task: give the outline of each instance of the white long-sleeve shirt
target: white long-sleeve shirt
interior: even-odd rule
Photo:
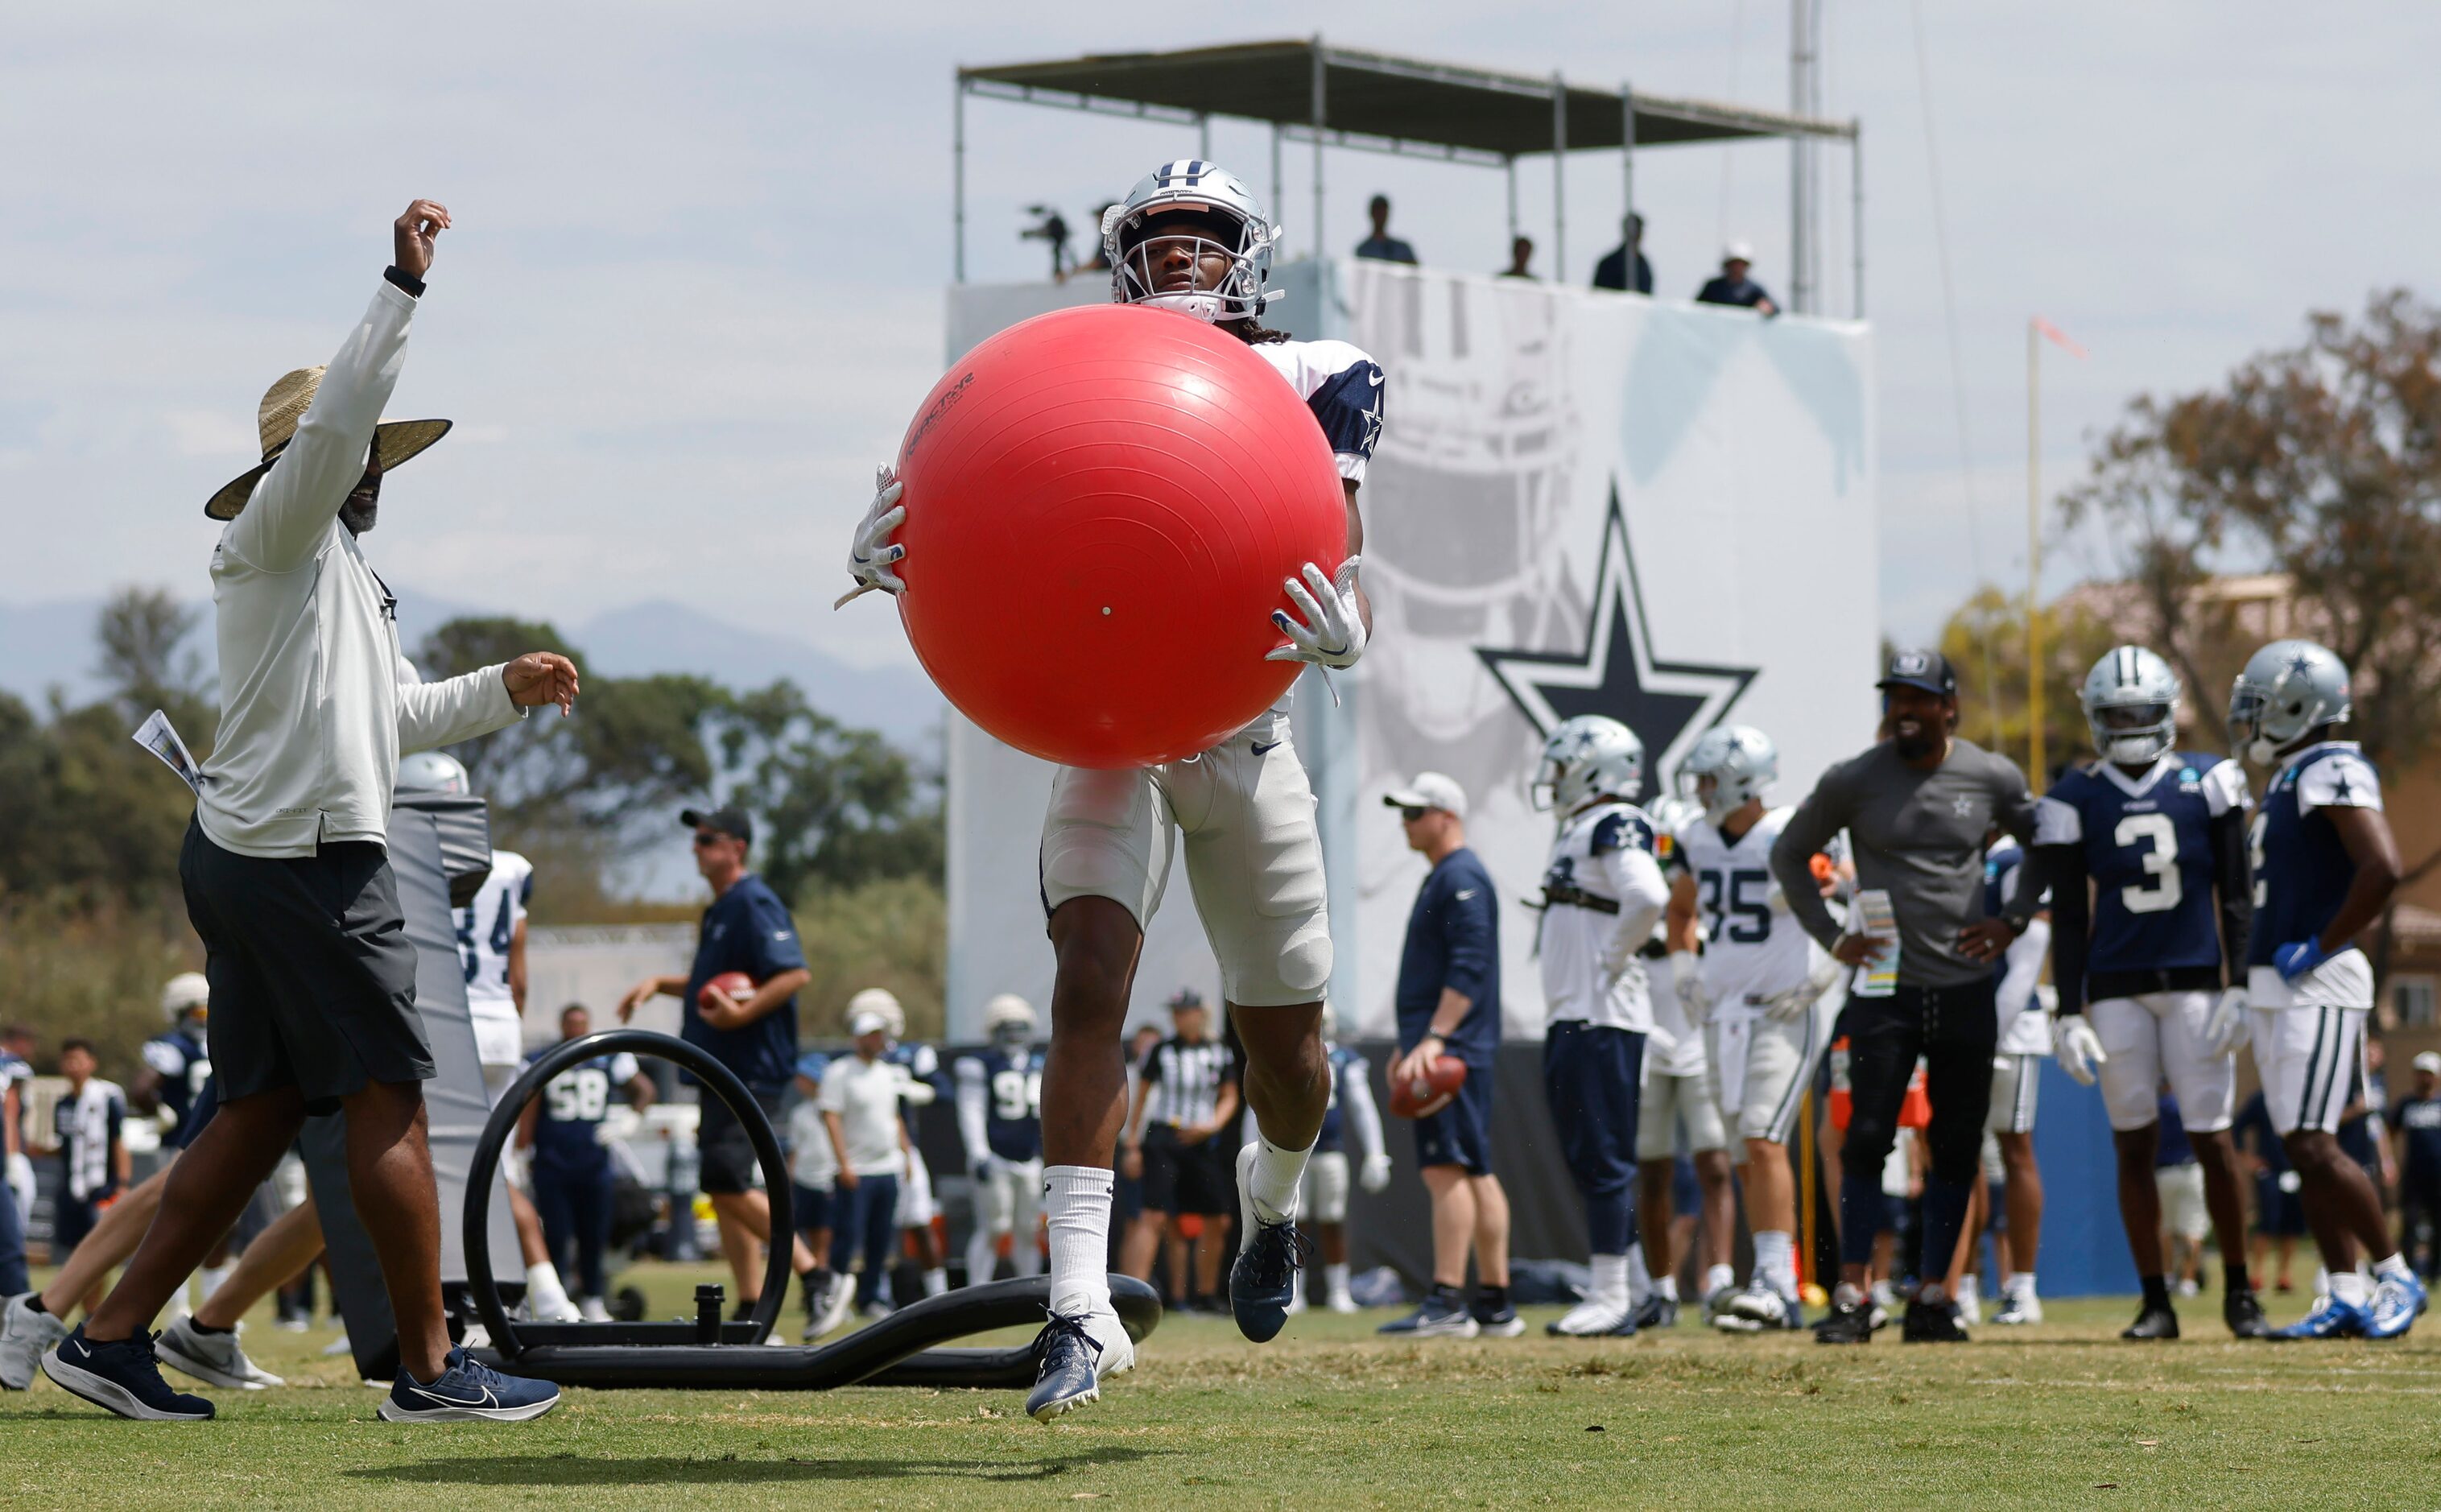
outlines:
[[[1636,952],[1652,940],[1670,896],[1654,853],[1655,835],[1650,819],[1632,804],[1608,801],[1588,805],[1562,820],[1544,884],[1547,901],[1538,944],[1548,1021],[1577,1021],[1651,1035],[1654,1028],[1648,979]]]
[[[384,280],[362,320],[329,365],[310,409],[240,515],[225,527],[212,562],[222,715],[198,807],[200,827],[216,845],[242,855],[275,857],[311,856],[323,841],[386,840],[397,764],[402,753],[452,744],[502,728],[517,718],[497,665],[432,684],[421,683],[399,647],[394,599],[366,560],[358,540],[338,522],[338,512],[363,475],[374,429],[399,374],[416,299]]]

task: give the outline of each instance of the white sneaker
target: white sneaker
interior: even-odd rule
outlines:
[[[329,1358],[348,1355],[353,1351],[349,1335],[343,1330],[330,1343],[325,1345],[321,1352],[324,1357]],[[483,1335],[484,1345],[488,1345],[488,1335],[486,1331]],[[470,1344],[465,1347],[484,1347]],[[477,1330],[468,1329],[470,1335]]]
[[[233,1389],[259,1390],[285,1385],[284,1379],[254,1365],[243,1351],[238,1336],[244,1325],[226,1334],[208,1332],[197,1326],[190,1316],[175,1320],[154,1339],[154,1351],[160,1361],[210,1385]]]
[[[67,1339],[72,1330],[54,1316],[32,1309],[33,1292],[10,1296],[0,1308],[0,1387],[24,1391],[30,1387],[43,1355]],[[0,1200],[9,1200],[5,1191],[0,1191]]]
[[[1330,1293],[1327,1305],[1331,1312],[1338,1314],[1352,1314],[1360,1310],[1351,1294],[1344,1289]]]
[[[2200,1288],[2197,1282],[2191,1278],[2181,1278],[2175,1287],[2175,1295],[2179,1298],[2193,1298],[2199,1294]]]
[[[1627,1326],[1632,1312],[1630,1308],[1588,1298],[1561,1318],[1546,1324],[1546,1334],[1555,1337],[1596,1337],[1618,1334]]]
[[[842,1327],[850,1319],[854,1305],[854,1287],[852,1278],[843,1273],[834,1273],[802,1336],[805,1342],[813,1342]]]
[[[581,1321],[591,1323],[606,1323],[614,1321],[603,1299],[597,1296],[588,1296],[578,1301],[578,1309]]]
[[[1712,1318],[1713,1325],[1722,1331],[1747,1333],[1784,1329],[1790,1324],[1787,1304],[1763,1277],[1759,1274],[1751,1279],[1747,1287],[1729,1299],[1725,1308]]]
[[[2036,1295],[2021,1292],[2008,1292],[2004,1297],[1991,1319],[1996,1324],[2010,1325],[2039,1324],[2044,1320],[2041,1305]]]

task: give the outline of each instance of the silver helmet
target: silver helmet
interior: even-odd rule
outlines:
[[[1779,775],[1776,747],[1763,731],[1750,726],[1719,726],[1702,733],[1676,769],[1682,797],[1701,802],[1706,818],[1716,824],[1750,801],[1763,799]],[[1708,796],[1700,788],[1704,778],[1711,779],[1712,790]]]
[[[1141,304],[1186,314],[1211,323],[1250,319],[1284,292],[1266,288],[1273,253],[1281,234],[1249,187],[1233,174],[1206,160],[1167,161],[1137,182],[1123,201],[1105,209],[1100,229],[1105,259],[1112,271],[1113,302]],[[1210,290],[1161,292],[1151,262],[1155,248],[1184,240],[1198,258],[1215,251],[1232,260],[1228,273]],[[1153,233],[1149,222],[1168,210],[1212,215],[1235,229],[1228,242],[1217,242],[1208,237]]]
[[[2243,743],[2248,757],[2267,765],[2308,732],[2321,727],[2346,721],[2351,713],[2349,669],[2335,653],[2317,643],[2302,639],[2282,639],[2258,650],[2236,677],[2231,697],[2230,719],[2232,740]]]
[[[851,997],[843,1011],[843,1018],[851,1020],[859,1013],[870,1012],[883,1018],[886,1035],[893,1041],[903,1039],[906,1027],[903,1007],[895,995],[885,988],[870,987],[859,991]]]
[[[427,750],[412,753],[403,758],[398,765],[395,787],[398,792],[430,792],[458,796],[470,794],[471,784],[469,775],[461,762],[443,751]]]
[[[984,1027],[987,1037],[997,1045],[1022,1046],[1031,1042],[1037,1033],[1038,1021],[1036,1011],[1028,1000],[1017,995],[1004,993],[990,999],[984,1010]]]
[[[2176,740],[2176,713],[2183,691],[2179,679],[2162,657],[2141,646],[2122,645],[2106,653],[2091,669],[2081,690],[2081,703],[2087,717],[2096,752],[2108,761],[2131,766],[2150,764],[2171,749]]]
[[[174,975],[163,987],[160,999],[160,1009],[164,1019],[174,1027],[190,1012],[208,1011],[209,986],[208,979],[201,973],[190,971]]]
[[[1578,715],[1560,724],[1546,740],[1531,788],[1535,806],[1570,813],[1596,796],[1610,795],[1632,801],[1640,795],[1643,784],[1644,749],[1640,740],[1624,723],[1600,715]]]

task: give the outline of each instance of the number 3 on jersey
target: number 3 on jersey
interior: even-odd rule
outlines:
[[[2144,883],[2123,886],[2122,900],[2130,913],[2153,913],[2177,909],[2183,898],[2183,884],[2178,865],[2179,846],[2176,824],[2169,816],[2160,813],[2143,813],[2123,816],[2113,834],[2114,843],[2122,848],[2145,847],[2141,863],[2149,879]]]
[[[1763,944],[1770,936],[1772,920],[1769,903],[1770,875],[1762,869],[1709,870],[1698,872],[1699,904],[1707,916],[1709,937],[1747,945]],[[1727,923],[1733,915],[1739,922]]]

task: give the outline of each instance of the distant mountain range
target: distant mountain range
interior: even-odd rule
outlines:
[[[915,669],[868,669],[850,666],[795,639],[733,626],[690,607],[669,601],[650,601],[604,613],[563,630],[585,655],[590,670],[616,676],[674,673],[700,674],[735,688],[760,687],[784,676],[797,684],[815,708],[849,725],[877,729],[901,745],[936,756],[945,705],[928,679]],[[56,685],[73,704],[97,696],[95,628],[101,600],[84,599],[0,604],[0,687],[39,706]],[[429,631],[452,618],[496,611],[428,596],[401,584],[400,635],[410,651]],[[193,639],[193,648],[208,666],[212,655],[208,621]]]

